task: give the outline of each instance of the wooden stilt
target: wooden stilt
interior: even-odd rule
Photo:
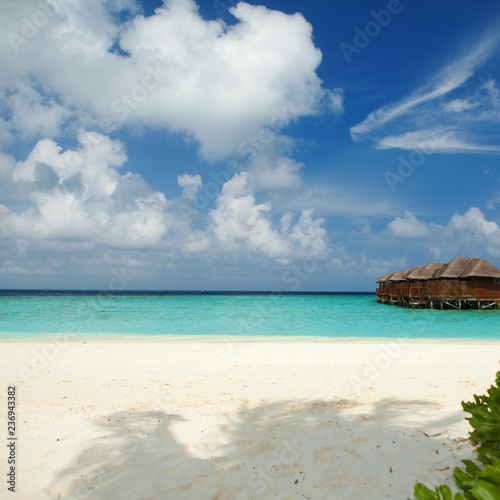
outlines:
[[[487,303],[487,304],[481,307],[481,309],[484,309],[489,307],[497,303],[495,302],[490,302],[492,303]]]
[[[428,271],[426,266],[417,266],[409,274],[405,274],[400,271],[390,276],[377,281],[380,285],[376,292],[376,299],[378,303],[394,305],[411,308],[427,308],[445,310],[452,308],[460,310],[465,309],[495,309],[500,310],[500,268],[496,271],[499,276],[493,284],[493,278],[481,278],[465,276],[465,278],[439,278],[440,274],[427,280],[417,279],[418,273],[423,274]],[[490,264],[479,262],[483,265]],[[412,273],[417,273],[413,278]]]

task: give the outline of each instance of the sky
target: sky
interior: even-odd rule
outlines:
[[[374,291],[379,276],[434,261],[446,262],[456,257],[481,257],[500,267],[500,4],[495,0],[334,0],[214,0],[21,0],[0,2],[0,288],[144,290]]]

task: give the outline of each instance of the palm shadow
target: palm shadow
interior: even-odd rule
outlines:
[[[123,411],[96,420],[95,438],[88,445],[87,449],[61,472],[50,490],[54,498],[106,500],[113,499],[133,500],[176,499],[202,500],[321,499],[356,499],[405,498],[410,497],[416,480],[436,484],[450,480],[452,469],[473,452],[467,442],[459,443],[447,436],[446,430],[463,418],[463,414],[442,415],[416,429],[414,424],[419,422],[419,412],[431,406],[429,402],[386,399],[378,402],[369,411],[350,400],[266,403],[253,407],[242,406],[236,415],[228,416],[205,432],[183,418],[163,411]]]

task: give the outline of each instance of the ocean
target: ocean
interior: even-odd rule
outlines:
[[[278,337],[304,337],[368,339],[390,339],[493,340],[500,339],[500,311],[411,309],[377,303],[374,294],[310,293],[271,294],[263,292],[126,292],[116,293],[60,291],[5,291],[0,291],[0,339],[46,339],[56,334],[63,334],[76,340],[85,340],[90,338],[137,339],[153,336],[157,338],[173,336],[230,336],[243,339],[251,336]]]

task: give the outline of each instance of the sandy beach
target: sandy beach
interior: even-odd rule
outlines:
[[[193,341],[170,340],[137,342],[55,340],[48,342],[2,342],[0,414],[7,409],[7,386],[16,385],[17,421],[17,482],[15,499],[234,499],[357,499],[408,498],[416,481],[453,484],[452,469],[474,453],[460,402],[482,393],[490,386],[499,367],[500,344],[452,343],[289,341],[252,342],[200,339]],[[3,472],[7,469],[7,450],[0,457]],[[6,481],[1,490],[8,493]]]

